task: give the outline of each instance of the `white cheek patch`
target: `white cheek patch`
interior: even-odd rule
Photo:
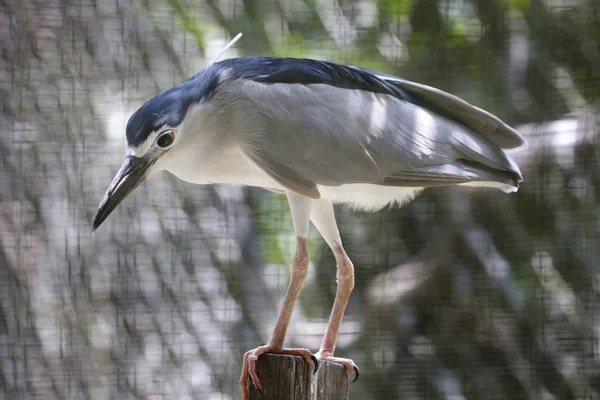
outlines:
[[[206,126],[207,117],[213,112],[215,106],[202,102],[190,105],[182,122],[178,127],[173,127],[169,125],[164,125],[158,129],[150,133],[146,139],[139,146],[128,146],[126,156],[142,157],[154,149],[159,150],[164,150],[157,147],[155,143],[158,136],[165,131],[172,130],[175,132],[175,144],[182,139],[182,135],[189,131],[195,134],[202,126],[202,129],[213,129],[209,126]]]
[[[140,144],[140,145],[136,147],[132,146],[127,146],[127,156],[141,157],[145,155],[148,151],[154,142],[159,132],[152,132],[145,141]]]
[[[163,126],[158,130],[151,132],[146,139],[146,140],[136,147],[132,146],[127,146],[127,156],[141,157],[148,153],[148,152],[153,146],[158,135],[166,130],[176,130],[169,126]]]

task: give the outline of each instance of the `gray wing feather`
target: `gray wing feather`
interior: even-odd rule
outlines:
[[[484,136],[493,143],[502,148],[509,149],[520,147],[526,143],[521,134],[492,114],[467,102],[456,96],[429,86],[409,81],[387,74],[380,73],[376,71],[361,69],[367,71],[384,80],[395,85],[406,92],[413,95],[439,110],[443,115],[460,123]]]
[[[515,185],[515,178],[513,174],[506,171],[496,170],[472,163],[468,161],[458,160],[453,163],[421,168],[417,171],[405,171],[385,177],[382,184],[389,186],[422,187],[444,186],[448,185],[464,183],[472,181],[484,181],[499,182],[513,186]]]
[[[373,182],[377,181],[380,175],[379,168],[363,144],[361,136],[354,133],[367,128],[368,122],[358,118],[347,118],[338,98],[321,97],[312,87],[304,85],[272,84],[268,85],[249,81],[244,88],[235,92],[235,98],[239,101],[245,98],[253,103],[253,108],[260,116],[263,123],[260,134],[252,138],[252,143],[247,147],[246,154],[258,166],[288,189],[313,197],[318,195],[311,190],[314,184],[334,186],[346,183]],[[303,189],[298,191],[297,186]],[[293,91],[288,90],[293,86]]]
[[[320,198],[320,194],[314,182],[306,179],[292,169],[284,165],[273,160],[272,154],[266,153],[247,152],[248,157],[257,165],[270,176],[286,188],[308,197],[316,199]]]
[[[243,101],[252,104],[252,112],[260,116],[261,126],[249,141],[247,155],[258,166],[288,189],[315,198],[320,197],[316,185],[334,186],[352,183],[369,183],[385,185],[423,187],[444,185],[474,181],[494,181],[515,185],[520,181],[519,169],[500,147],[484,135],[436,113],[431,110],[389,95],[333,87],[328,85],[272,84],[246,82],[231,92],[232,101]]]

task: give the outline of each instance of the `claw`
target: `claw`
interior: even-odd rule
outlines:
[[[239,383],[242,394],[242,398],[245,400],[249,400],[249,395],[247,381],[250,380],[259,393],[263,393],[261,384],[258,377],[256,368],[259,357],[265,353],[290,355],[297,356],[301,356],[308,363],[314,362],[315,366],[314,372],[316,373],[319,366],[318,359],[306,349],[292,348],[280,348],[269,345],[265,345],[249,351],[244,354],[244,360],[242,368],[242,372]]]
[[[319,368],[319,362],[315,355],[311,354],[311,358],[315,366],[313,374],[316,374]]]
[[[252,385],[258,392],[262,394],[262,384],[261,386],[260,380],[258,383],[254,381],[254,378],[250,377],[250,382],[251,380]]]
[[[351,383],[353,383],[357,381],[360,375],[360,371],[358,367],[359,366],[353,365],[353,368],[355,373],[355,377]]]

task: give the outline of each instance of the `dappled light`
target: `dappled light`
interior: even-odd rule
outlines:
[[[3,0],[0,7],[0,393],[2,399],[240,399],[239,382],[243,353],[268,341],[288,286],[297,241],[285,195],[260,188],[274,179],[255,180],[253,185],[194,185],[185,173],[156,172],[130,194],[92,235],[95,211],[126,156],[146,153],[162,130],[141,146],[128,148],[125,133],[130,115],[152,97],[200,72],[240,30],[244,35],[222,58],[267,55],[327,60],[372,69],[451,93],[501,119],[524,136],[528,146],[508,151],[524,175],[518,192],[510,194],[453,176],[456,170],[492,174],[502,190],[513,191],[517,183],[508,163],[490,144],[519,145],[509,129],[500,132],[494,118],[472,117],[465,108],[409,82],[395,86],[398,108],[380,100],[391,95],[380,87],[378,94],[340,87],[298,84],[297,93],[318,93],[313,112],[307,114],[291,91],[276,92],[268,81],[246,92],[265,99],[262,112],[277,109],[297,141],[286,141],[288,132],[270,132],[272,165],[291,164],[319,185],[303,189],[346,204],[335,208],[343,245],[355,268],[355,283],[338,336],[336,356],[351,359],[360,367],[360,379],[350,386],[350,399],[600,399],[600,29],[600,6],[593,0],[444,1],[440,0],[273,0],[239,1]],[[287,332],[286,346],[318,351],[336,295],[336,257],[313,227],[308,235],[309,271]],[[185,167],[204,159],[206,184],[215,170],[237,183],[258,173],[258,167],[236,152],[226,159],[205,149],[201,156],[188,146]],[[456,187],[427,181],[431,174],[452,174]],[[343,128],[372,133],[366,147]],[[235,127],[234,105],[222,103],[219,109]],[[242,158],[255,168],[241,171],[226,166]],[[204,130],[210,128],[202,108],[191,108]],[[386,173],[386,186],[373,187],[363,183]],[[438,187],[414,190],[406,180]],[[302,163],[317,153],[325,163]],[[464,160],[445,159],[438,155],[463,154]],[[470,160],[489,162],[479,172]],[[446,123],[452,111],[462,119]]]

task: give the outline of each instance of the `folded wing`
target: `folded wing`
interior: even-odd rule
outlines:
[[[484,136],[493,143],[504,149],[516,148],[524,145],[525,141],[521,134],[492,114],[444,91],[425,85],[402,79],[389,74],[385,74],[370,70],[357,68],[367,73],[371,73],[379,78],[396,86],[414,97],[416,101],[425,107],[435,111],[448,118],[456,121]]]
[[[311,60],[267,59],[272,67],[273,61],[285,63],[285,68],[273,68],[273,74],[252,75],[252,69],[245,66],[244,75],[224,85],[225,101],[253,104],[245,110],[260,120],[261,126],[245,148],[248,157],[264,171],[290,190],[315,198],[319,197],[317,185],[334,186],[353,183],[423,187],[479,182],[499,183],[516,188],[522,179],[518,166],[509,158],[504,149],[518,147],[524,143],[522,136],[496,117],[451,95],[436,89],[372,71]]]

